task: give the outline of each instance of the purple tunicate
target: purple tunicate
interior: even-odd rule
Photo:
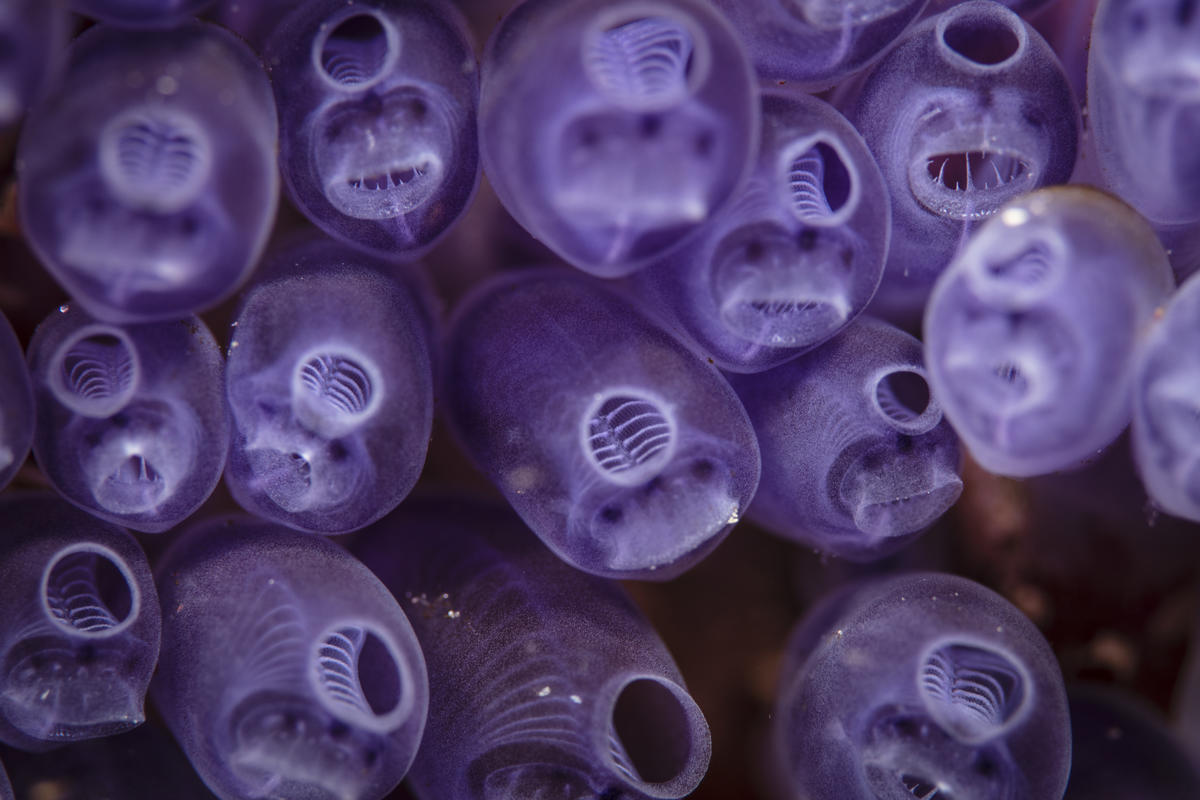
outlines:
[[[480,115],[481,153],[485,170],[503,205],[528,231],[577,268],[609,278],[630,273],[660,257],[706,221],[736,190],[750,165],[758,134],[758,108],[751,70],[739,40],[719,13],[701,0],[594,2],[590,0],[529,0],[505,16],[489,41],[484,60]]]
[[[447,413],[466,449],[528,524],[556,554],[580,569],[608,577],[666,579],[683,572],[712,550],[733,527],[751,499],[759,478],[759,452],[754,432],[741,404],[721,374],[596,281],[574,272],[544,270],[505,277],[484,285],[462,303],[448,338],[445,390]]]
[[[411,763],[425,724],[429,694],[424,661],[408,620],[389,592],[365,567],[334,543],[248,518],[206,522],[188,531],[166,554],[157,571],[164,617],[162,658],[151,692],[159,710],[204,782],[223,800],[278,797],[294,800],[380,800],[399,783]]]
[[[743,39],[760,79],[769,84],[786,82],[809,91],[825,89],[877,60],[906,28],[917,19],[925,7],[928,0],[716,0],[715,4],[724,13]]]
[[[64,0],[7,0],[0,4],[0,128],[16,123],[28,107],[38,99],[58,71],[69,32],[69,19]]]
[[[849,115],[878,159],[891,198],[893,233],[883,283],[872,307],[895,317],[918,314],[936,278],[971,231],[1008,200],[1041,186],[1066,182],[1075,164],[1080,112],[1063,69],[1043,38],[1017,15],[993,0],[976,0],[959,4],[917,26],[873,69]]]
[[[33,439],[35,413],[31,378],[18,340],[8,320],[0,312],[0,490],[5,487],[25,462]]]
[[[264,50],[277,98],[281,121],[280,164],[290,196],[313,222],[335,237],[389,259],[413,259],[432,246],[465,212],[480,174],[477,137],[478,71],[466,26],[456,9],[441,0],[372,0],[348,4],[342,0],[311,0],[301,4],[271,33]]]
[[[244,44],[218,27],[193,23],[168,31],[129,32],[98,25],[74,42],[66,75],[53,94],[31,111],[22,132],[17,162],[21,216],[31,245],[62,286],[99,318],[117,322],[174,319],[217,304],[245,278],[266,241],[277,205],[278,181],[275,158],[277,127],[269,83],[258,61]]]
[[[4,521],[4,535],[0,542],[0,654],[0,740],[26,750],[44,750],[63,743],[119,733],[142,723],[144,697],[159,653],[160,617],[153,581],[145,555],[129,533],[87,515],[52,496],[16,494],[0,500],[0,516]]]
[[[37,425],[33,445],[34,456],[46,476],[68,500],[93,515],[139,531],[162,532],[194,512],[212,493],[226,463],[230,426],[222,385],[223,361],[214,337],[198,318],[126,326],[98,322],[83,309],[73,305],[56,310],[36,329],[28,353],[37,407]]]
[[[266,268],[273,274],[247,292],[234,325],[227,366],[227,392],[235,431],[225,480],[237,502],[250,512],[296,529],[331,534],[346,532],[365,526],[394,508],[414,486],[424,463],[433,423],[432,373],[423,313],[418,297],[376,260],[329,241],[319,241],[279,253]]]
[[[1088,68],[1088,112],[1101,167],[1110,188],[1153,222],[1160,225],[1192,224],[1200,221],[1200,153],[1194,144],[1200,129],[1200,16],[1192,0],[1105,0],[1099,4],[1094,18]]]
[[[662,262],[639,272],[631,279],[636,290],[721,368],[738,372],[761,371],[788,360],[828,339],[862,311],[877,289],[888,249],[890,209],[880,171],[865,143],[844,117],[823,101],[793,91],[771,90],[762,93],[762,143],[751,180],[701,233]]]
[[[1031,476],[1073,467],[1110,444],[1130,421],[1134,352],[1157,308],[1166,301],[1174,282],[1165,252],[1145,220],[1120,201],[1096,190],[1075,186],[1043,189],[1012,202],[978,229],[935,285],[925,316],[926,365],[935,397],[976,461],[992,472],[1012,476]]]
[[[178,24],[198,14],[208,6],[213,4],[214,0],[69,0],[72,9],[80,14],[118,26],[132,28],[167,28]]]
[[[980,800],[1060,800],[1066,787],[1071,755],[1070,726],[1062,675],[1049,645],[1035,626],[1004,598],[965,578],[941,574],[917,574],[889,578],[837,594],[796,630],[785,664],[775,718],[775,752],[798,797],[825,800],[907,800],[940,797]]]
[[[696,788],[707,769],[712,744],[707,724],[659,636],[616,584],[584,574],[557,560],[509,511],[458,499],[405,506],[367,532],[355,548],[408,610],[430,669],[430,722],[409,779],[423,800],[509,800],[513,798],[681,798]]]
[[[1200,522],[1200,361],[1200,275],[1195,275],[1180,287],[1168,304],[1164,313],[1140,348],[1132,381],[1133,393],[1132,436],[1135,458],[1144,486],[1155,503],[1169,513]]]
[[[754,424],[762,453],[762,478],[749,515],[773,531],[827,553],[859,561],[878,559],[902,547],[940,517],[958,498],[962,490],[957,439],[928,388],[919,341],[891,325],[864,316],[820,349],[784,365],[758,374],[733,376],[731,380]]]

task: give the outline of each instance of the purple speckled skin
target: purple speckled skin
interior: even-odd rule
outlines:
[[[1018,16],[993,0],[975,0],[957,5],[917,26],[874,68],[848,114],[876,156],[891,196],[893,233],[883,282],[871,310],[901,319],[918,313],[937,277],[972,230],[1005,202],[1036,187],[1066,182],[1074,167],[1080,121],[1079,107],[1058,59],[1042,37]]]
[[[752,497],[759,478],[759,451],[754,432],[740,402],[722,375],[595,280],[568,270],[541,270],[500,278],[478,288],[460,307],[448,338],[445,390],[446,412],[465,448],[539,537],[564,560],[585,571],[609,577],[664,580],[683,572],[712,550],[732,528]]]
[[[944,574],[915,574],[886,578],[832,598],[833,607],[817,608],[812,619],[796,628],[783,670],[775,718],[776,755],[801,800],[907,800],[942,795],[973,800],[1060,800],[1066,785],[1070,763],[1070,727],[1062,675],[1051,649],[1037,628],[1003,597],[967,579]]]
[[[1197,425],[1197,415],[1200,410],[1200,353],[1195,345],[1200,338],[1200,275],[1192,275],[1171,298],[1162,317],[1147,336],[1138,353],[1133,381],[1132,439],[1136,463],[1144,486],[1156,505],[1169,513],[1200,522],[1200,464],[1197,459],[1200,445],[1200,429]]]
[[[365,533],[354,550],[376,571],[408,611],[430,668],[430,721],[409,780],[422,800],[507,800],[511,798],[681,798],[695,789],[707,769],[711,746],[708,727],[659,636],[616,584],[586,575],[557,560],[508,510],[458,498],[407,505]]]
[[[24,463],[29,452],[33,438],[35,413],[32,384],[25,358],[16,335],[7,319],[0,312],[0,490],[6,486]]]
[[[279,163],[290,195],[307,217],[330,234],[350,244],[390,259],[414,259],[430,248],[461,217],[475,191],[480,176],[476,114],[479,96],[478,71],[469,35],[457,10],[442,0],[365,0],[349,5],[343,0],[317,0],[299,4],[266,41],[264,53],[278,101],[281,134]]]
[[[1042,189],[1010,203],[976,232],[935,285],[924,319],[926,360],[931,386],[945,414],[976,461],[994,473],[1019,477],[1037,475],[1073,467],[1110,444],[1130,421],[1134,353],[1157,308],[1165,302],[1175,283],[1166,255],[1147,222],[1123,202],[1093,189],[1073,186]]]
[[[701,0],[619,0],[602,4],[588,0],[528,0],[504,17],[489,41],[484,58],[480,114],[481,154],[488,177],[507,210],[533,235],[577,268],[608,278],[628,274],[658,259],[704,223],[734,193],[750,166],[758,135],[757,100],[751,69],[738,39],[720,14]]]
[[[69,19],[64,0],[6,0],[0,7],[0,84],[0,128],[16,123],[24,112],[41,94],[58,72],[69,33]]]
[[[1196,81],[1196,62],[1200,57],[1200,16],[1194,3],[1176,0],[1105,0],[1099,4],[1094,19],[1088,71],[1089,120],[1094,134],[1100,165],[1110,188],[1156,224],[1188,224],[1200,221],[1200,152],[1194,145],[1200,130],[1200,88]]]
[[[743,401],[758,434],[763,461],[762,478],[750,511],[751,517],[776,532],[824,552],[857,561],[874,560],[894,552],[917,536],[953,505],[962,491],[958,442],[935,399],[929,396],[919,341],[885,322],[862,317],[822,348],[768,372],[731,377],[731,383]]]
[[[215,26],[193,23],[167,31],[129,32],[100,25],[80,36],[70,48],[67,72],[53,93],[31,111],[23,129],[17,160],[20,212],[30,244],[59,283],[98,317],[122,323],[177,318],[216,305],[245,278],[266,241],[277,205],[278,177],[275,162],[277,127],[269,83],[255,55],[233,35]]]
[[[230,429],[222,382],[223,360],[215,339],[199,318],[122,326],[99,322],[77,305],[56,309],[37,329],[29,346],[29,364],[34,383],[37,413],[33,452],[46,476],[69,501],[95,516],[142,532],[166,531],[195,511],[211,495],[225,466]]]
[[[130,28],[169,28],[197,15],[216,0],[69,0],[72,10],[80,14],[118,26]]]
[[[808,91],[824,90],[877,60],[897,37],[920,16],[928,0],[715,0],[715,4],[727,17],[744,41],[760,79],[771,86],[782,81]]]
[[[327,534],[345,533],[367,525],[394,508],[411,490],[423,467],[432,429],[433,383],[424,312],[416,295],[377,260],[330,241],[317,241],[277,253],[263,269],[270,276],[247,292],[234,325],[227,366],[227,391],[235,431],[225,480],[236,501],[248,511],[296,529]]]
[[[154,701],[201,778],[222,800],[281,797],[291,800],[379,800],[396,786],[410,766],[424,728],[428,703],[428,686],[424,661],[413,631],[396,600],[369,570],[334,543],[249,518],[206,521],[188,531],[173,545],[157,568],[164,617],[162,657],[152,689]]]
[[[880,171],[870,151],[849,122],[827,103],[799,92],[771,89],[762,93],[762,142],[751,179],[724,210],[693,239],[662,262],[640,271],[630,279],[636,291],[721,369],[738,372],[756,372],[783,363],[829,339],[860,313],[874,294],[883,272],[890,232],[890,207]]]
[[[93,518],[50,495],[12,494],[0,501],[5,526],[0,548],[0,580],[5,589],[0,595],[0,667],[4,689],[0,697],[0,741],[27,750],[44,750],[63,743],[119,733],[142,723],[144,697],[159,653],[160,615],[151,572],[143,551],[128,532]]]

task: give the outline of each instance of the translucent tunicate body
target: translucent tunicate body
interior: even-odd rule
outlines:
[[[225,480],[236,501],[250,512],[296,529],[324,533],[342,533],[363,527],[395,507],[415,484],[424,463],[433,421],[432,374],[424,317],[418,297],[376,260],[329,241],[319,241],[280,252],[266,268],[274,274],[249,290],[238,311],[228,355],[226,388],[235,431]]]
[[[617,585],[576,571],[553,556],[508,510],[457,498],[407,505],[366,532],[354,549],[381,577],[409,613],[430,669],[430,721],[409,780],[421,800],[511,800],[515,798],[681,798],[695,789],[707,769],[711,747],[709,728],[660,638]]]
[[[246,277],[266,241],[277,203],[278,179],[274,156],[278,129],[269,83],[256,57],[237,38],[215,26],[192,23],[167,31],[130,32],[98,25],[72,43],[68,68],[55,92],[28,114],[17,158],[20,210],[28,239],[61,286],[99,318],[119,322],[175,319],[216,304]]]
[[[877,60],[906,28],[917,19],[925,7],[928,0],[716,0],[715,4],[726,16],[742,38],[760,79],[771,85],[781,81],[811,91],[825,89]]]
[[[29,362],[34,381],[38,420],[32,449],[42,471],[63,496],[92,515],[144,532],[162,532],[191,515],[212,493],[225,466],[230,428],[222,381],[224,364],[215,339],[199,318],[125,326],[99,322],[80,307],[73,305],[60,307],[37,328],[29,347]]]
[[[4,535],[0,543],[0,621],[0,741],[27,750],[43,750],[63,743],[116,734],[143,723],[143,700],[159,653],[160,617],[153,581],[145,555],[129,533],[91,517],[50,495],[14,494],[0,501],[0,516],[4,521]]]
[[[1145,488],[1155,503],[1169,513],[1200,522],[1200,346],[1200,276],[1194,275],[1179,288],[1139,350],[1132,385],[1133,394],[1132,437],[1136,462]]]
[[[929,382],[943,410],[976,461],[992,472],[1013,476],[1031,476],[1069,468],[1096,454],[1116,437],[1130,420],[1134,354],[1152,316],[1173,289],[1173,277],[1163,249],[1146,221],[1117,199],[1086,187],[1055,187],[1038,191],[1011,203],[977,230],[936,284],[923,320]]]
[[[813,800],[903,800],[947,797],[974,800],[1060,800],[1065,789],[1071,761],[1071,734],[1062,675],[1051,649],[1037,628],[1003,597],[965,578],[942,574],[916,574],[888,578],[837,594],[814,612],[794,633],[783,669],[775,719],[775,753],[798,798]]]
[[[973,228],[1008,201],[1037,187],[1066,182],[1075,165],[1080,111],[1062,66],[1041,36],[1012,11],[991,0],[961,3],[915,27],[872,71],[848,115],[877,158],[891,197],[893,230],[888,261],[874,309],[902,319],[918,314],[934,281]]]
[[[749,514],[772,530],[824,552],[858,561],[874,560],[896,551],[928,527],[957,500],[962,490],[958,441],[928,387],[919,341],[891,325],[864,316],[820,349],[761,374],[732,376],[731,382],[745,406],[758,435],[763,461],[762,478]]]
[[[300,4],[272,33],[263,50],[277,97],[281,121],[280,164],[290,196],[313,222],[338,239],[390,259],[414,258],[434,244],[466,210],[480,175],[477,136],[478,72],[469,36],[457,10],[442,0],[313,0]]]
[[[0,128],[17,123],[28,107],[42,94],[58,71],[68,35],[69,19],[64,0],[5,0],[0,6]]]
[[[477,289],[461,306],[448,338],[445,391],[448,415],[467,451],[539,537],[564,560],[586,571],[610,577],[666,579],[685,570],[713,549],[735,524],[752,497],[759,478],[759,448],[744,409],[722,375],[593,279],[563,271],[544,270],[498,279]]]
[[[1200,221],[1200,154],[1194,144],[1200,128],[1200,14],[1191,0],[1102,0],[1095,13],[1088,65],[1088,106],[1090,126],[1108,187],[1158,225],[1190,224]]]
[[[7,319],[0,312],[0,490],[6,486],[24,463],[29,452],[34,432],[34,405],[32,385],[25,358],[16,335]]]
[[[279,797],[294,800],[380,800],[399,783],[411,763],[425,724],[429,693],[424,661],[408,620],[389,592],[364,566],[332,542],[248,518],[206,522],[188,531],[167,553],[157,569],[164,617],[162,659],[152,690],[156,705],[203,781],[222,800]]]
[[[738,372],[760,371],[788,360],[830,338],[862,311],[876,290],[883,271],[890,231],[890,208],[879,169],[866,145],[848,122],[827,103],[797,92],[770,89],[762,93],[762,141],[752,177],[726,208],[693,239],[662,262],[638,272],[632,280],[635,290],[721,368]]]
[[[488,177],[507,210],[532,234],[577,268],[608,277],[628,274],[660,257],[705,222],[735,191],[749,167],[758,136],[758,111],[751,71],[738,39],[719,13],[700,0],[619,0],[615,2],[528,0],[503,18],[485,50],[480,114],[481,154]]]
[[[215,2],[215,0],[69,0],[72,9],[80,14],[118,26],[133,28],[167,28],[193,17]]]

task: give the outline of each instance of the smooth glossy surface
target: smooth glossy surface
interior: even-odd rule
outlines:
[[[775,726],[776,755],[797,796],[806,800],[904,800],[944,797],[976,800],[1060,800],[1065,789],[1071,761],[1070,726],[1062,674],[1050,648],[1035,626],[1001,596],[963,577],[932,573],[888,577],[836,595],[796,630],[783,670]]]
[[[255,514],[299,530],[332,534],[362,528],[396,506],[413,487],[424,464],[433,420],[432,376],[424,314],[417,296],[384,264],[332,242],[317,240],[276,253],[266,267],[267,276],[246,294],[233,326],[227,368],[227,389],[234,429],[226,482],[238,503]]]
[[[929,389],[919,341],[891,325],[863,316],[825,346],[790,363],[762,373],[733,377],[732,383],[746,407],[758,435],[763,461],[762,479],[749,515],[775,532],[827,553],[859,561],[875,560],[896,551],[916,537],[952,506],[962,492],[958,440]]]
[[[1078,106],[1059,60],[1040,35],[1017,15],[993,0],[974,0],[953,7],[913,28],[873,70],[848,114],[880,163],[892,202],[893,233],[887,268],[874,308],[898,317],[918,313],[933,283],[971,231],[1011,199],[1042,186],[1066,182],[1075,164],[1080,116]]]
[[[689,243],[658,264],[641,271],[632,279],[634,290],[651,305],[661,321],[672,325],[721,368],[737,372],[756,372],[782,363],[825,342],[859,314],[874,294],[882,275],[890,233],[890,209],[881,174],[870,151],[849,122],[825,102],[796,92],[776,89],[762,92],[762,142],[751,179],[727,207]]]
[[[407,505],[367,532],[354,549],[380,576],[409,612],[430,668],[430,722],[410,779],[422,800],[508,800],[512,798],[681,798],[697,787],[707,768],[711,747],[708,726],[665,647],[643,616],[616,585],[576,571],[555,558],[510,511],[458,498]]]
[[[6,318],[0,313],[0,490],[5,487],[25,462],[33,440],[35,415],[32,384],[25,358],[13,329]]]
[[[600,5],[589,0],[529,0],[504,17],[489,42],[484,57],[480,115],[481,153],[485,170],[505,207],[528,231],[577,268],[608,278],[631,273],[660,257],[692,233],[729,199],[748,170],[758,135],[758,119],[752,75],[740,42],[721,16],[701,0],[621,0]]]
[[[274,155],[277,132],[273,97],[259,61],[242,42],[218,27],[195,23],[164,31],[133,32],[98,26],[72,43],[67,71],[55,92],[28,115],[18,151],[20,213],[30,242],[54,277],[95,315],[111,321],[139,321],[177,318],[217,304],[245,278],[266,241],[277,203],[278,181]]]
[[[162,661],[152,689],[156,705],[200,776],[222,800],[279,797],[295,800],[379,800],[395,787],[410,766],[425,724],[428,690],[424,660],[407,618],[385,587],[360,563],[335,544],[247,517],[207,522],[193,528],[174,544],[157,568],[164,617]]]
[[[480,175],[477,135],[478,73],[470,37],[456,9],[441,0],[312,0],[299,4],[274,30],[263,49],[280,109],[281,133],[279,161],[289,194],[309,219],[335,237],[387,259],[414,259],[434,244],[464,214]]]
[[[160,533],[192,514],[212,494],[226,463],[230,426],[223,390],[223,361],[214,337],[196,316],[178,321],[124,326],[100,322],[74,304],[55,311],[38,328],[29,346],[29,364],[34,380],[38,424],[33,444],[34,456],[50,481],[68,500],[93,515],[140,531]]]
[[[0,542],[0,621],[0,675],[0,740],[22,749],[43,750],[62,743],[116,734],[144,722],[143,701],[160,649],[160,614],[149,565],[137,542],[127,532],[80,512],[58,498],[39,494],[9,494],[0,503],[5,533]]]
[[[1094,19],[1088,69],[1088,95],[1089,117],[1102,169],[1111,189],[1156,224],[1192,224],[1200,221],[1200,153],[1193,144],[1200,131],[1200,16],[1194,3],[1186,0],[1105,0],[1099,4]]]
[[[609,577],[666,579],[681,573],[711,551],[737,522],[752,497],[759,478],[759,448],[744,409],[722,376],[598,282],[570,272],[543,270],[491,281],[463,302],[448,337],[445,389],[447,412],[465,448],[539,537],[564,560],[586,571]]]
[[[1012,476],[1031,476],[1073,467],[1106,447],[1130,421],[1134,353],[1157,308],[1166,301],[1174,282],[1166,255],[1147,222],[1116,198],[1085,187],[1059,187],[1037,191],[1010,204],[981,227],[936,284],[925,317],[926,362],[933,393],[974,458],[989,471]]]

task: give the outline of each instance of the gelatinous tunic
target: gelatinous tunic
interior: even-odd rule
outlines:
[[[916,574],[886,578],[836,596],[796,630],[782,675],[775,730],[776,754],[802,800],[905,800],[947,797],[974,800],[1060,800],[1070,768],[1071,738],[1063,678],[1053,652],[1037,628],[1003,597],[965,578],[941,574]]]
[[[5,487],[25,462],[32,442],[34,430],[34,404],[32,384],[25,358],[16,335],[7,319],[0,312],[0,490]]]
[[[957,500],[962,490],[958,441],[927,384],[919,341],[889,324],[863,316],[827,344],[789,363],[758,374],[733,376],[731,383],[744,402],[758,435],[763,461],[762,479],[749,514],[775,532],[824,552],[859,561],[874,560],[896,551],[929,526]]]
[[[529,0],[505,16],[489,41],[483,63],[480,123],[482,164],[503,205],[528,231],[577,268],[608,277],[628,274],[662,256],[705,222],[732,194],[749,168],[758,135],[758,114],[752,74],[740,42],[719,13],[702,0],[620,0],[616,2]]]
[[[753,495],[759,479],[759,448],[744,409],[722,375],[593,279],[566,271],[526,272],[485,284],[463,303],[448,338],[445,395],[448,413],[464,446],[531,528],[561,557],[581,569],[610,577],[665,579],[684,571],[713,549],[738,520]]]
[[[43,472],[67,499],[95,516],[144,532],[161,532],[187,518],[211,495],[225,466],[230,430],[223,386],[224,364],[215,340],[202,321],[193,316],[179,321],[124,325],[99,322],[75,304],[59,308],[37,328],[30,345],[29,358],[35,386],[38,422],[32,450]]]
[[[0,676],[0,740],[26,750],[43,750],[68,742],[120,733],[142,723],[144,698],[159,653],[160,615],[154,584],[145,555],[130,533],[90,517],[50,494],[7,494],[0,503],[4,529],[0,544]]]
[[[97,317],[120,322],[174,319],[218,304],[245,278],[265,244],[277,206],[278,174],[275,162],[277,122],[269,83],[255,55],[235,36],[215,26],[191,23],[166,31],[121,31],[99,24],[73,42],[67,71],[54,93],[30,112],[22,131],[17,161],[20,214],[28,240],[59,283]]]
[[[1029,477],[1072,467],[1106,447],[1130,421],[1134,353],[1157,308],[1165,301],[1175,283],[1165,253],[1147,222],[1119,200],[1087,187],[1045,188],[1014,201],[980,227],[935,285],[925,316],[926,363],[933,392],[974,459],[993,473]]]
[[[511,800],[515,798],[681,798],[695,789],[707,769],[711,745],[707,724],[658,636],[617,585],[579,572],[558,560],[508,511],[482,503],[446,498],[401,508],[366,532],[354,549],[390,587],[410,615],[430,668],[430,722],[410,779],[422,800]]]
[[[391,594],[365,567],[334,543],[246,517],[206,522],[184,533],[157,567],[164,619],[162,659],[152,690],[155,703],[198,773],[222,800],[276,797],[291,800],[379,800],[396,786],[410,765],[425,726],[428,690],[424,661],[410,625]]]

